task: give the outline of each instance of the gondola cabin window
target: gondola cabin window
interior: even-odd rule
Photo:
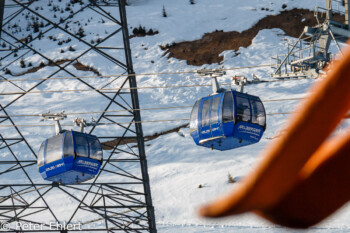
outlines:
[[[67,132],[65,135],[63,149],[64,157],[73,156],[74,154],[74,150],[73,137],[71,132]]]
[[[63,150],[62,152],[63,134],[60,135],[55,136],[57,137],[53,137],[49,139],[48,139],[46,148],[45,161],[46,164],[53,162],[62,158]]]
[[[190,120],[190,133],[192,133],[192,132],[197,130],[198,128],[198,110],[200,102],[200,100],[197,100],[192,110]]]
[[[232,92],[226,92],[224,96],[223,105],[223,122],[229,122],[233,121],[234,111],[233,97]]]
[[[218,108],[219,110],[220,97],[215,97],[217,98],[213,98],[213,100],[211,108],[211,124],[219,122],[218,121],[218,117],[219,119],[218,112],[219,114]]]
[[[38,166],[43,166],[44,164],[44,153],[46,142],[46,140],[41,144],[38,155],[38,160],[37,162]]]
[[[78,156],[84,157],[88,157],[88,147],[86,145],[88,144],[87,141],[86,137],[80,136],[80,135],[76,133],[74,136],[75,136],[76,154]]]
[[[206,126],[209,125],[210,119],[209,120],[210,107],[210,103],[211,99],[210,99],[203,101],[202,116],[202,126]]]
[[[248,99],[240,96],[236,95],[237,107],[237,121],[239,121],[250,122],[251,118],[250,104]]]
[[[88,138],[89,143],[90,157],[91,159],[102,160],[102,149],[101,145],[97,139],[92,138]]]
[[[265,110],[263,104],[259,101],[251,100],[252,112],[252,122],[253,124],[257,124],[264,128],[265,128],[266,121]]]

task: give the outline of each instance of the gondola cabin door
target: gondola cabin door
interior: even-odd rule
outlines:
[[[222,96],[223,95],[219,94],[218,95],[210,96],[202,99],[199,108],[199,122],[200,140],[202,141],[206,141],[214,138],[221,137],[223,134],[221,124],[222,124],[220,108],[221,100]]]
[[[210,138],[212,137],[211,133],[210,124],[210,110],[212,99],[211,97],[206,97],[208,98],[203,98],[200,104],[200,108],[199,115],[200,120],[199,124],[200,138],[201,140],[205,139]]]
[[[221,124],[220,115],[219,109],[220,101],[222,95],[215,95],[217,96],[213,96],[211,104],[210,115],[210,125],[212,137],[218,137],[223,135],[221,128]]]

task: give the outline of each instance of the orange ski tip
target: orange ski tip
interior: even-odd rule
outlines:
[[[341,133],[333,137],[323,144],[312,156],[298,175],[299,179],[297,185],[276,205],[269,209],[260,211],[253,211],[257,214],[275,223],[289,227],[296,228],[307,228],[318,223],[326,218],[350,200],[350,187],[347,185],[350,178],[350,172],[348,168],[350,161],[350,128],[348,128],[345,133]]]
[[[199,216],[206,217],[216,217],[218,216],[214,214],[212,210],[212,205],[208,205],[201,207],[198,211]]]
[[[344,147],[347,147],[343,145],[349,145],[350,145],[350,127],[348,127],[345,131],[331,138],[320,146],[319,148],[310,159],[309,159],[301,170],[299,174],[300,179],[305,179],[311,175],[315,170],[319,169],[323,162],[327,160],[329,160],[335,157],[340,149]],[[345,153],[349,154],[350,156],[350,152],[349,147]],[[330,171],[330,177],[332,173]]]
[[[216,201],[210,204],[204,206],[199,209],[198,212],[200,216],[205,217],[215,218],[227,216],[231,214],[232,214],[230,210],[234,208],[234,204],[233,206],[228,206],[227,203],[226,198],[224,198]]]
[[[243,187],[242,189],[234,190],[230,193],[217,199],[210,202],[210,203],[203,206],[198,210],[199,215],[203,217],[208,217],[215,218],[238,214],[253,210],[254,209],[251,202],[246,200],[249,195],[247,195],[247,190]]]

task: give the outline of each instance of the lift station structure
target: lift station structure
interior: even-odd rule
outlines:
[[[278,55],[272,58],[272,66],[275,70],[271,76],[274,78],[290,78],[303,77],[316,78],[321,70],[335,57],[330,51],[331,42],[334,41],[341,55],[340,47],[338,42],[345,43],[350,37],[350,26],[349,22],[350,14],[350,9],[349,0],[326,0],[326,8],[316,7],[314,14],[318,23],[317,25],[312,27],[306,26],[300,36],[295,43],[288,43],[288,53],[283,55]]]

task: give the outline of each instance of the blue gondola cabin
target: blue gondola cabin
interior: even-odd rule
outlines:
[[[190,132],[193,139],[197,145],[219,150],[227,150],[259,142],[266,127],[266,116],[264,107],[259,97],[231,90],[205,97],[197,101],[192,109],[190,123]]]
[[[62,133],[54,136],[44,141],[41,146],[38,155],[38,168],[41,175],[44,179],[50,181],[62,184],[70,184],[79,183],[93,178],[99,171],[102,161],[103,153],[101,144],[96,136],[74,131],[66,131]]]

